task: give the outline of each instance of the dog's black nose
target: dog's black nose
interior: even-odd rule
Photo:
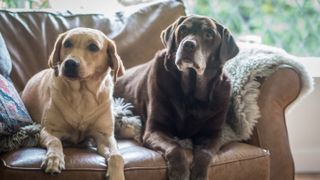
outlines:
[[[69,60],[66,60],[65,64],[65,68],[67,69],[71,69],[69,70],[74,69],[75,69],[81,64],[79,62],[72,59],[67,59]]]
[[[196,48],[196,42],[192,40],[188,40],[183,43],[183,47],[185,50],[194,51]]]
[[[80,65],[81,64],[77,61],[72,59],[69,59],[65,61],[63,69],[63,74],[67,77],[73,78],[77,78],[78,76],[78,68]]]

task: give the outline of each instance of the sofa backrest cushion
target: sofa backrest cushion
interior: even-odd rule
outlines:
[[[21,91],[30,77],[41,70],[48,67],[47,62],[57,36],[61,33],[69,29],[77,27],[86,27],[98,29],[105,33],[116,42],[118,48],[118,52],[124,62],[125,67],[128,68],[138,64],[143,63],[151,59],[156,51],[163,48],[159,37],[162,30],[177,19],[180,16],[185,14],[185,10],[184,6],[181,2],[172,0],[158,1],[126,8],[122,11],[111,15],[97,14],[84,14],[68,12],[64,13],[60,13],[45,11],[14,11],[0,10],[0,30],[6,42],[13,64],[13,68],[11,77],[18,91]]]

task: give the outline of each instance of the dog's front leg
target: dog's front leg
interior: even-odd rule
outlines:
[[[145,145],[155,150],[159,150],[164,153],[164,155],[167,161],[168,169],[168,174],[169,180],[189,180],[189,173],[190,175],[189,164],[187,158],[186,150],[181,147],[177,142],[163,133],[159,132],[160,131],[156,131],[151,133],[147,132],[144,137],[144,141]]]
[[[65,164],[63,150],[62,144],[59,138],[50,133],[45,129],[47,128],[43,128],[40,133],[40,145],[47,148],[46,158],[42,161],[41,167],[45,170],[46,173],[50,173],[52,174],[61,172],[61,170],[65,169]]]
[[[213,139],[212,139],[205,137],[206,138],[202,138],[197,142],[194,142],[194,153],[193,151],[194,156],[192,165],[191,170],[190,180],[208,180],[208,169],[214,155],[216,154],[220,147],[219,143],[218,143]],[[201,143],[199,143],[200,140]]]
[[[108,135],[101,133],[96,133],[94,138],[95,138],[97,145],[97,150],[99,154],[106,158],[106,159],[108,163],[108,168],[106,176],[109,180],[124,180],[124,161],[118,149],[117,143],[113,135]]]

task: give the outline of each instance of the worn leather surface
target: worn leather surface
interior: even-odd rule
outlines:
[[[101,30],[116,42],[119,54],[123,61],[126,68],[145,62],[152,58],[156,51],[163,48],[160,38],[160,32],[180,16],[185,14],[185,9],[182,3],[173,0],[167,1],[157,1],[149,4],[145,4],[125,9],[119,13],[110,15],[94,14],[75,14],[71,12],[63,13],[56,13],[41,11],[12,11],[0,10],[0,31],[6,43],[13,62],[13,70],[11,76],[18,90],[21,91],[30,77],[41,70],[48,67],[47,61],[53,47],[55,40],[59,34],[69,29],[77,27],[87,27]]]
[[[66,148],[64,149],[66,164],[66,169],[60,174],[55,177],[47,174],[43,173],[40,167],[41,162],[45,155],[46,151],[40,148],[25,148],[19,150],[7,153],[0,156],[2,161],[0,171],[0,179],[4,180],[9,179],[30,179],[34,180],[47,178],[72,179],[76,177],[81,177],[81,180],[90,179],[102,179],[106,171],[106,164],[104,158],[96,153],[95,149]],[[242,143],[231,143],[223,148],[213,160],[209,172],[210,179],[239,180],[264,180],[269,178],[269,152],[263,149],[250,145]],[[126,140],[121,140],[119,144],[120,151],[124,158],[125,164],[125,170],[126,180],[166,180],[166,165],[164,160],[160,154],[154,151],[145,148],[132,141]]]

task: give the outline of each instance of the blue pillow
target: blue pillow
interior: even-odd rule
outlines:
[[[0,32],[0,74],[7,78],[8,78],[11,72],[12,66],[12,65],[9,53],[7,49],[6,45],[2,36]]]

